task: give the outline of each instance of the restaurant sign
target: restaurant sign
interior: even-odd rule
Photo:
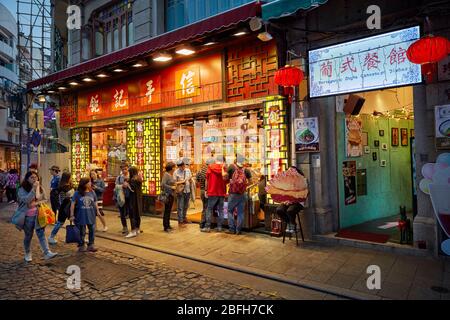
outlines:
[[[309,51],[309,90],[311,98],[325,96],[372,90],[381,88],[403,86],[422,82],[421,70],[420,65],[413,64],[407,59],[406,52],[411,44],[420,38],[420,31],[418,26],[375,36]]]

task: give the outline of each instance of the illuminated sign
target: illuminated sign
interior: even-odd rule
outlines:
[[[405,29],[358,40],[309,51],[309,90],[311,98],[332,95],[340,94],[413,84],[422,82],[421,69],[420,65],[413,64],[407,59],[406,52],[411,44],[421,37],[419,27]]]
[[[71,130],[71,135],[72,155],[71,159],[72,175],[72,180],[78,182],[86,173],[86,168],[90,161],[91,152],[90,147],[90,136],[91,138],[90,128],[79,128]]]

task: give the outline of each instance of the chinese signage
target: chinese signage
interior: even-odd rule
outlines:
[[[319,152],[319,132],[318,117],[313,118],[307,118],[295,119],[295,140],[296,152]]]
[[[87,166],[89,164],[91,155],[90,144],[90,128],[78,128],[71,131],[71,137],[72,155],[71,159],[72,175],[72,179],[77,182],[86,174]]]
[[[345,120],[346,124],[345,129],[346,153],[346,157],[359,157],[363,155],[362,131],[362,120],[347,117]]]
[[[124,116],[142,113],[189,104],[193,104],[223,100],[222,53],[216,53],[190,62],[186,62],[174,65],[162,70],[131,77],[126,81],[102,87],[97,87],[78,95],[78,123],[110,118],[116,116]]]
[[[410,28],[336,45],[309,51],[310,97],[317,97],[392,87],[418,83],[422,81],[420,65],[410,63],[406,55],[406,51],[413,42],[420,38],[419,26]]]
[[[143,178],[143,193],[149,195],[157,195],[160,191],[161,172],[160,153],[160,145],[161,123],[159,118],[151,118],[127,122],[127,157],[130,161],[132,165],[137,167]]]
[[[450,149],[450,105],[444,105],[440,106],[435,106],[435,117],[436,149]]]

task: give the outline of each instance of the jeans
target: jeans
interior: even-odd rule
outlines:
[[[177,195],[177,204],[178,222],[180,222],[180,223],[186,220],[187,211],[189,207],[190,195],[190,193],[182,193]]]
[[[89,238],[88,246],[90,246],[94,244],[95,236],[95,225],[89,224],[87,225],[78,225],[76,226],[79,228],[80,232],[80,242],[78,246],[79,247],[84,246],[85,243],[86,227],[87,226],[89,231],[88,240]]]
[[[127,228],[127,220],[126,220],[128,213],[128,206],[126,205],[122,206],[124,207],[119,207],[120,216],[121,222],[123,228]]]
[[[206,222],[206,214],[208,202],[208,198],[205,197],[205,190],[201,190],[201,197],[203,208],[202,206],[202,211],[200,227],[203,228]]]
[[[51,232],[51,233],[50,237],[53,238],[55,237],[60,229],[64,224],[64,222],[60,222],[59,219],[55,224]]]
[[[224,196],[210,196],[212,197],[208,197],[208,203],[206,215],[206,221],[205,228],[209,229],[211,225],[211,217],[213,213],[214,207],[217,205],[219,213],[217,227],[219,229],[221,229],[223,221]]]
[[[228,199],[228,215],[229,227],[230,231],[235,232],[240,232],[242,228],[243,223],[245,203],[245,198],[246,200],[245,194],[230,194],[229,198]],[[237,223],[235,227],[234,215],[233,213],[235,208],[237,208]]]
[[[164,230],[167,230],[170,226],[170,220],[171,210],[173,205],[174,199],[173,195],[168,195],[168,199],[167,203],[164,204],[164,208],[163,223]]]
[[[25,217],[24,231],[25,235],[24,242],[24,248],[26,253],[29,253],[31,249],[31,242],[33,235],[33,231],[35,231],[40,243],[41,248],[44,254],[48,254],[49,250],[48,244],[45,235],[45,228],[41,228],[37,229],[35,228],[36,224],[36,221],[37,217],[35,216],[33,217]]]

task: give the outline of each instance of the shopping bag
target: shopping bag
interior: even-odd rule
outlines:
[[[52,210],[47,204],[43,203],[38,206],[38,222],[41,228],[42,228],[49,224],[54,224],[56,221],[55,213]]]
[[[68,225],[66,227],[66,243],[79,243],[80,241],[80,233],[79,228],[71,223]]]

